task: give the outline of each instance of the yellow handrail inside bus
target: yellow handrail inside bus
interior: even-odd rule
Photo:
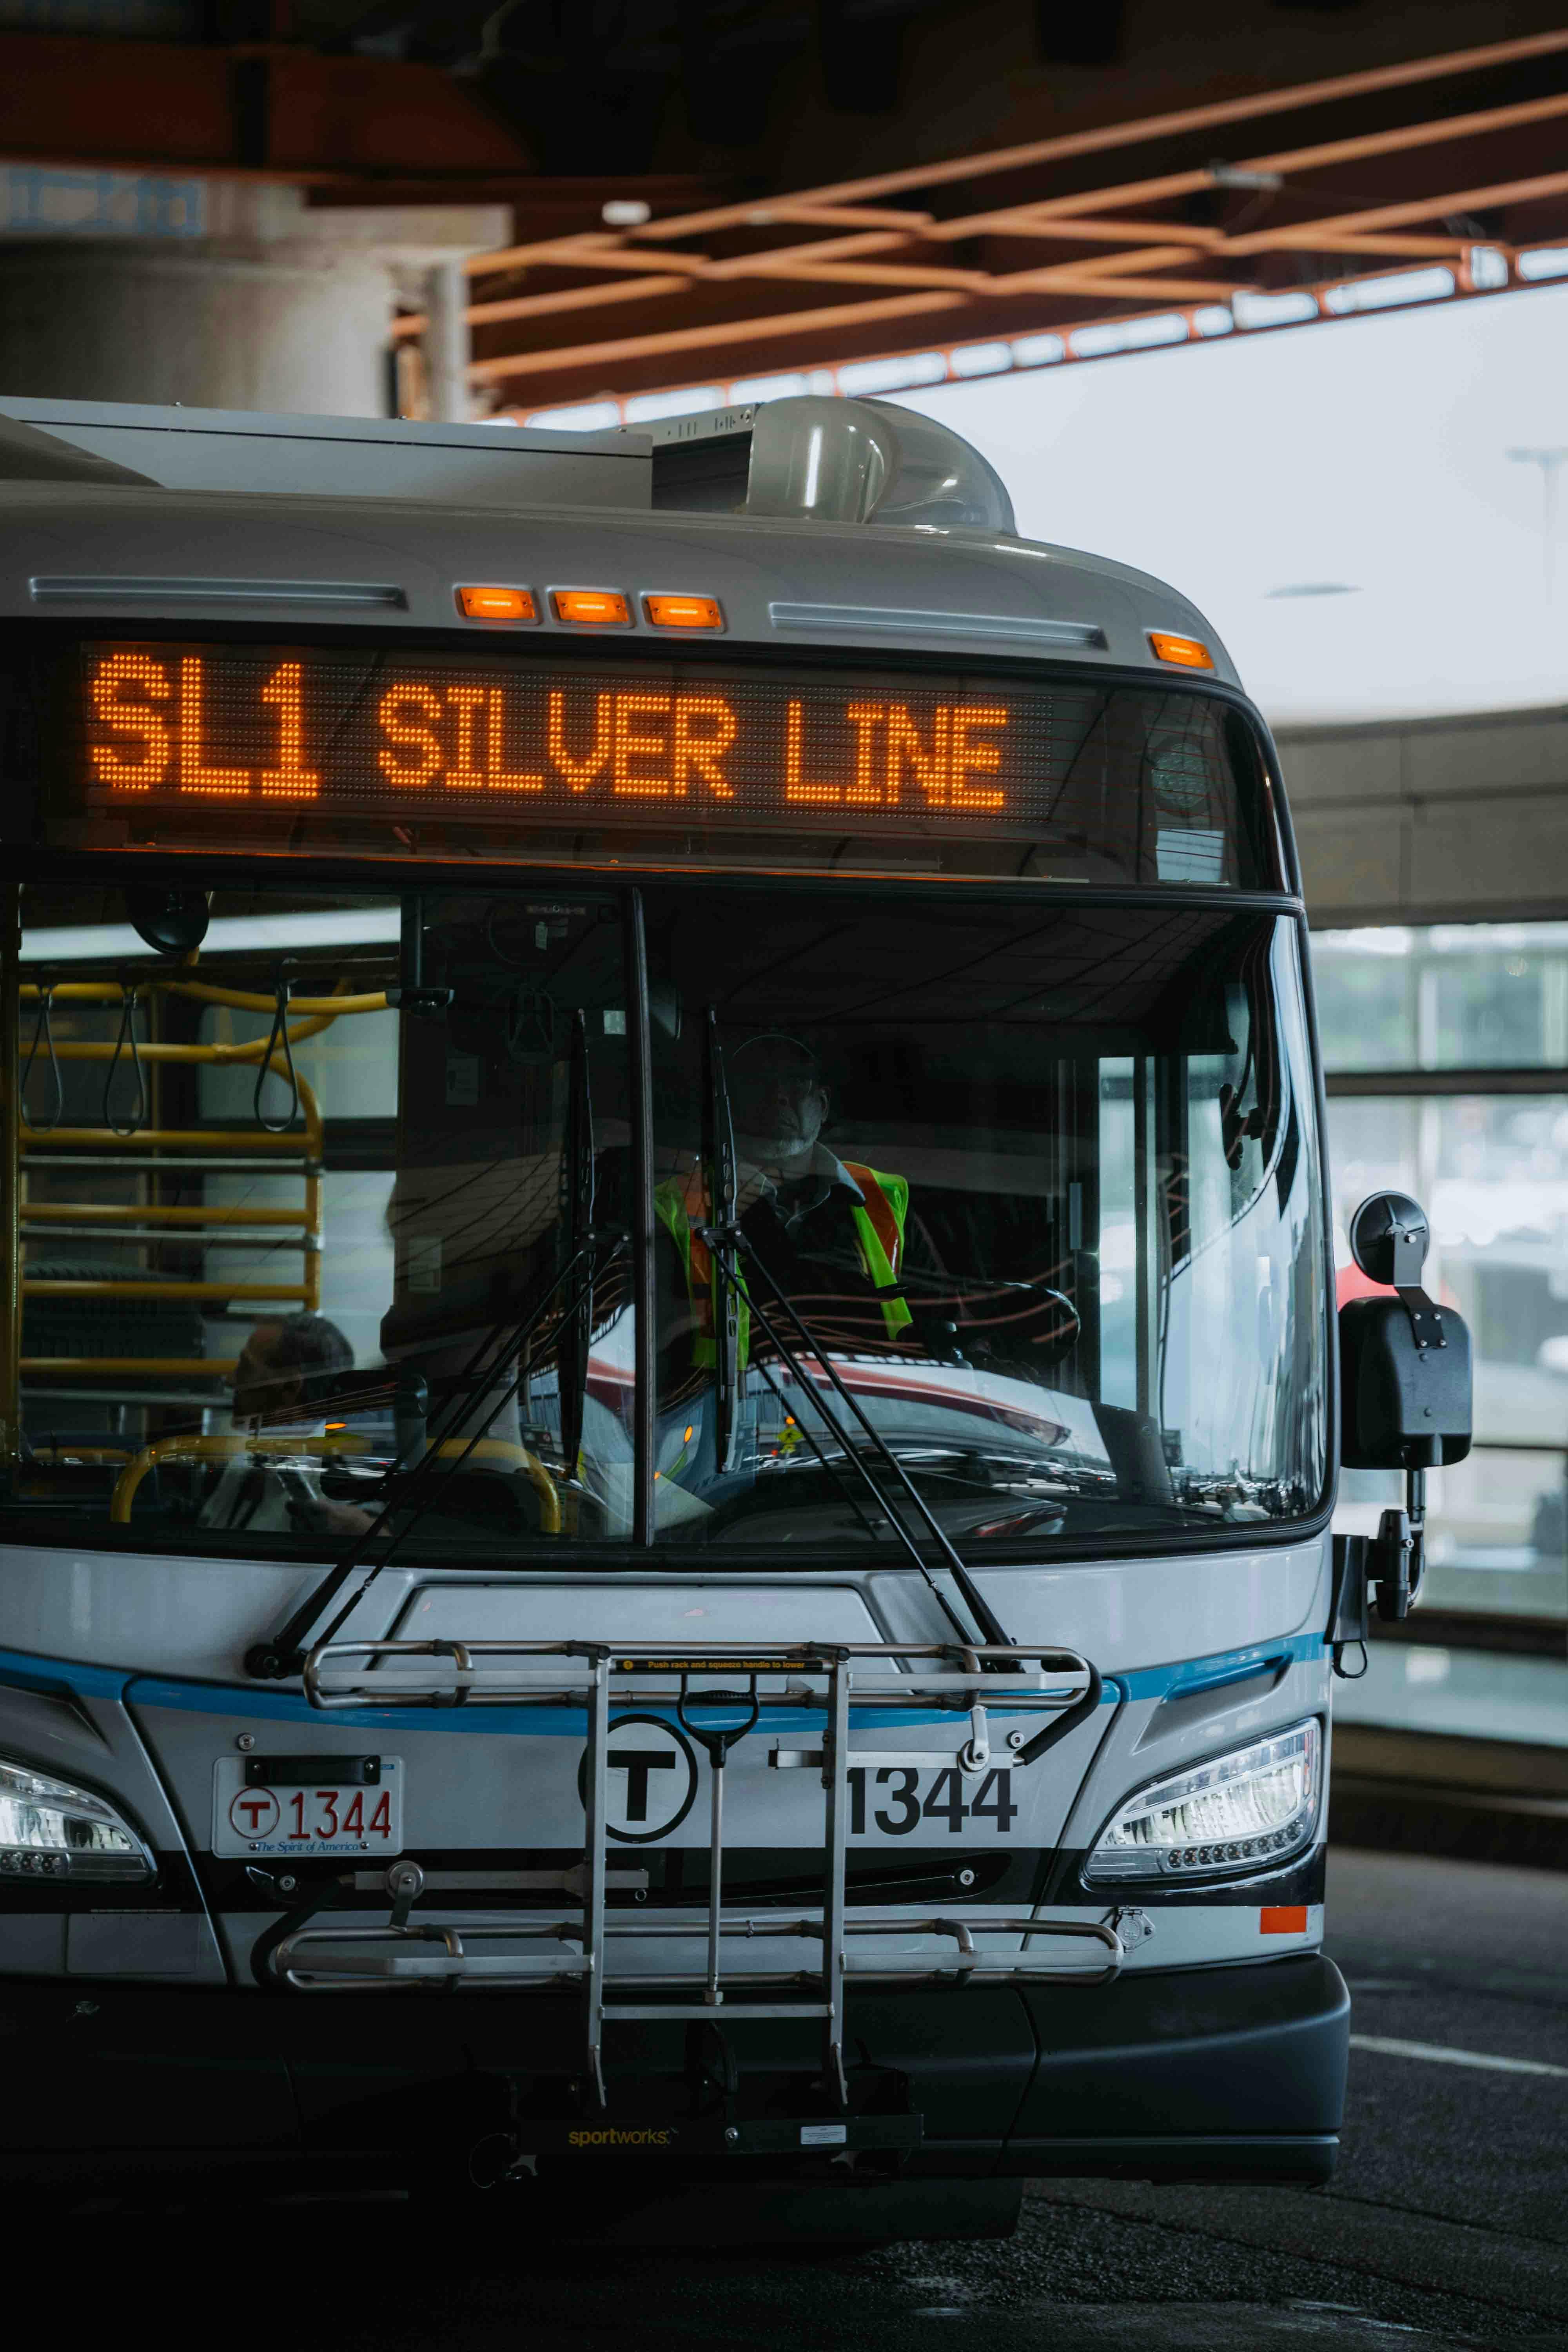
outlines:
[[[33,1448],[29,1458],[33,1463],[51,1466],[62,1462],[77,1462],[89,1464],[126,1464],[131,1457],[125,1446],[98,1445],[67,1441],[59,1444],[49,1444]]]
[[[45,991],[18,973],[14,929],[5,995],[5,1111],[11,1144],[9,1280],[12,1286],[11,1326],[19,1327],[22,1297],[227,1301],[242,1312],[247,1306],[321,1308],[323,1120],[310,1081],[287,1067],[281,1054],[330,1029],[339,1018],[388,1010],[385,990],[349,992],[343,981],[327,996],[296,996],[289,1003],[286,1041],[274,1036],[238,1044],[137,1043],[136,1054],[142,1062],[253,1068],[259,1065],[295,1085],[303,1124],[300,1130],[143,1128],[128,1137],[93,1128],[32,1129],[17,1098],[20,1066],[16,1027],[21,1003],[37,1003]],[[23,1154],[41,1145],[70,1148],[277,1154],[299,1166],[306,1196],[300,1210],[220,1205],[23,1202],[19,1197]],[[278,1248],[303,1253],[302,1280],[296,1284],[219,1283],[106,1276],[77,1281],[25,1277],[20,1265],[20,1242],[27,1225],[68,1224],[91,1230],[154,1226],[219,1239],[226,1228],[275,1229]],[[0,1347],[0,1450],[14,1459],[20,1430],[18,1385],[21,1375],[216,1379],[234,1370],[235,1358],[20,1356],[17,1328]],[[194,976],[194,956],[179,975],[136,976],[139,993],[169,995],[237,1012],[276,1014],[276,996],[219,985]],[[123,1005],[126,993],[121,981],[100,979],[49,982],[48,996],[56,1004]],[[70,1039],[50,1042],[56,1060],[107,1061],[123,1049],[107,1041]]]
[[[235,1433],[177,1434],[153,1442],[129,1462],[116,1482],[109,1508],[111,1523],[129,1523],[134,1494],[150,1470],[163,1460],[228,1461],[243,1457],[274,1455],[324,1459],[343,1455],[362,1455],[374,1450],[372,1439],[361,1432],[337,1431],[313,1436]],[[462,1456],[477,1462],[499,1462],[523,1471],[541,1497],[541,1532],[559,1534],[563,1521],[558,1489],[547,1466],[527,1449],[512,1442],[485,1437],[473,1442],[449,1438],[437,1449],[438,1459]]]
[[[212,1005],[270,1014],[276,1010],[274,997],[190,982],[150,978],[137,982],[140,993],[170,993]],[[289,1011],[304,1014],[359,1014],[389,1009],[385,991],[353,995],[289,998]],[[54,1003],[73,1002],[121,1005],[124,993],[120,982],[85,982],[55,983],[50,991]],[[18,992],[23,1002],[37,1002],[40,992],[37,984],[23,984]]]
[[[371,1451],[371,1440],[363,1433],[341,1431],[319,1435],[257,1434],[237,1432],[216,1433],[178,1433],[149,1444],[128,1464],[115,1483],[110,1507],[110,1521],[122,1524],[130,1521],[133,1496],[147,1474],[164,1460],[229,1461],[244,1457],[277,1455],[324,1459],[341,1455],[360,1455]]]

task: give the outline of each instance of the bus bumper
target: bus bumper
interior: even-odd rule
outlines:
[[[512,2143],[531,2173],[589,2166],[735,2177],[737,2168],[847,2181],[843,2155],[784,2152],[774,2119],[832,2116],[816,2081],[820,2047],[811,2024],[718,2014],[713,2024],[622,2026],[610,2048],[610,2125],[626,2125],[613,2155],[589,2133],[572,2067],[581,2026],[576,2004],[552,1997],[408,1994],[326,2000],[77,1980],[0,1984],[0,2042],[6,2078],[0,2179],[44,2183],[156,2172],[233,2176],[236,2168],[362,2189],[468,2176],[475,2150]],[[1349,1995],[1331,1960],[1303,1955],[1265,1964],[1129,1973],[1103,1987],[849,1992],[846,2020],[853,2112],[920,2120],[893,2153],[856,2158],[848,2168],[950,2181],[1056,2175],[1317,2182],[1331,2172],[1342,2105],[1349,2031]]]

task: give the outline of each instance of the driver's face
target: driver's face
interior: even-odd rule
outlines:
[[[797,1160],[813,1150],[825,1122],[829,1100],[812,1063],[796,1049],[782,1045],[741,1051],[731,1067],[730,1090],[738,1140],[760,1159]]]
[[[278,1324],[260,1324],[252,1331],[230,1375],[235,1419],[239,1420],[264,1419],[291,1406],[300,1391],[298,1370],[279,1361],[285,1337]]]

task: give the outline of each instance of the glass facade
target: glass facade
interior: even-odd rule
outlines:
[[[1322,1051],[1330,1076],[1362,1071],[1562,1070],[1568,1063],[1568,923],[1393,926],[1314,933],[1312,944]]]
[[[1341,1301],[1367,1286],[1349,1258],[1347,1220],[1366,1193],[1389,1187],[1413,1194],[1426,1208],[1434,1235],[1426,1286],[1465,1314],[1475,1347],[1476,1445],[1466,1463],[1433,1474],[1427,1606],[1478,1616],[1568,1621],[1568,924],[1546,923],[1363,929],[1316,933],[1311,945],[1329,1097],[1329,1137]],[[1392,1474],[1345,1473],[1337,1525],[1369,1533],[1401,1484]]]

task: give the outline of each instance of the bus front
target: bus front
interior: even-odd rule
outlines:
[[[1331,1615],[1331,1284],[1303,911],[1268,738],[1201,615],[1143,576],[910,505],[867,523],[759,501],[739,513],[492,510],[80,485],[7,500],[3,728],[8,1346],[0,1360],[0,1962],[23,2035],[7,2162],[226,2153],[399,2180],[710,2177],[831,2185],[838,2228],[921,2194],[924,2231],[1005,2213],[1030,2172],[1321,2180],[1335,2150],[1348,2026],[1344,1987],[1321,1950]]]

